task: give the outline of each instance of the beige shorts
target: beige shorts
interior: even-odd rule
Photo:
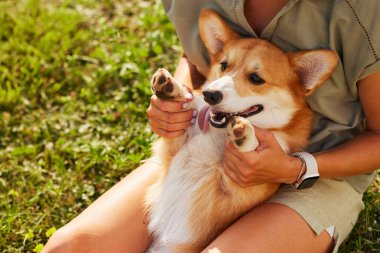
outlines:
[[[335,240],[335,247],[333,252],[337,252],[340,245],[346,239],[356,223],[359,213],[365,208],[362,199],[363,195],[355,190],[349,183],[344,180],[324,179],[319,181],[309,189],[300,190],[296,190],[291,186],[283,186],[268,202],[280,203],[289,207],[297,212],[310,226],[318,235],[326,229]]]

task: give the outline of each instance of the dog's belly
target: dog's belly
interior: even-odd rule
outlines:
[[[194,201],[194,197],[199,190],[207,182],[215,175],[215,168],[221,168],[221,164],[224,146],[227,136],[223,131],[215,130],[217,131],[211,131],[206,135],[196,135],[190,138],[188,142],[183,145],[181,149],[173,159],[167,175],[161,181],[156,183],[150,190],[148,198],[152,201],[150,211],[150,219],[148,227],[155,237],[155,244],[156,252],[160,252],[159,248],[166,249],[161,252],[168,252],[166,248],[174,245],[187,244],[194,238],[194,231],[190,226],[190,219],[192,212]]]
[[[279,184],[267,184],[245,188],[240,187],[229,179],[222,171],[222,164],[224,148],[227,137],[226,129],[211,128],[207,134],[201,134],[198,126],[193,126],[188,129],[189,138],[172,160],[168,172],[163,179],[149,189],[148,200],[150,214],[148,228],[155,238],[148,252],[163,253],[179,252],[183,253],[190,252],[199,252],[237,218],[257,204],[262,202],[275,192]],[[205,103],[196,96],[196,103],[199,110]]]
[[[154,242],[148,252],[162,253],[179,252],[199,252],[237,218],[257,204],[262,202],[276,191],[278,184],[265,184],[246,188],[242,188],[233,182],[222,172],[222,164],[224,147],[227,137],[226,133],[217,129],[213,129],[206,135],[196,135],[190,138],[173,159],[167,175],[150,189],[150,220],[148,226],[149,231],[154,235]]]

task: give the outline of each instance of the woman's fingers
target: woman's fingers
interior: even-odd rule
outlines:
[[[189,106],[188,102],[176,101],[172,101],[159,99],[156,95],[152,95],[151,98],[151,105],[154,105],[157,109],[158,107],[161,111],[170,112],[177,112],[190,109],[189,108]]]
[[[158,129],[158,128],[162,129],[166,131],[178,131],[187,129],[191,124],[192,121],[190,120],[182,122],[176,123],[170,123],[160,120],[155,120],[149,119],[149,122],[152,128]]]
[[[168,101],[160,99],[156,96],[154,94],[151,98],[151,103],[147,111],[147,113],[152,130],[157,134],[162,137],[169,138],[174,138],[184,134],[186,130],[191,124],[195,122],[196,111],[190,108],[188,103],[184,102]]]
[[[156,121],[160,120],[169,124],[186,122],[187,120],[189,123],[194,116],[193,114],[194,114],[192,109],[184,111],[180,111],[172,112],[165,111],[153,105],[152,105],[148,108],[147,112],[149,119]]]

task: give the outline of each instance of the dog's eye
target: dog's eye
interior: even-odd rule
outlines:
[[[220,63],[220,68],[222,72],[226,70],[228,65],[226,61],[224,61]]]
[[[259,75],[255,73],[250,73],[252,74],[249,74],[248,78],[251,83],[256,85],[260,85],[265,83],[265,82]]]

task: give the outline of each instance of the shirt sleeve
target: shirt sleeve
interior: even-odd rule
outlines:
[[[357,80],[360,80],[370,75],[380,71],[380,16],[378,15],[380,12],[380,1],[362,0],[345,0],[346,8],[350,8],[349,9],[359,33],[361,33],[360,40],[355,42],[356,51],[354,47],[351,55],[353,61],[357,67],[358,75]],[[350,37],[346,37],[346,41],[350,41]],[[362,54],[360,55],[355,55],[355,52]],[[358,59],[361,61],[356,61]]]

